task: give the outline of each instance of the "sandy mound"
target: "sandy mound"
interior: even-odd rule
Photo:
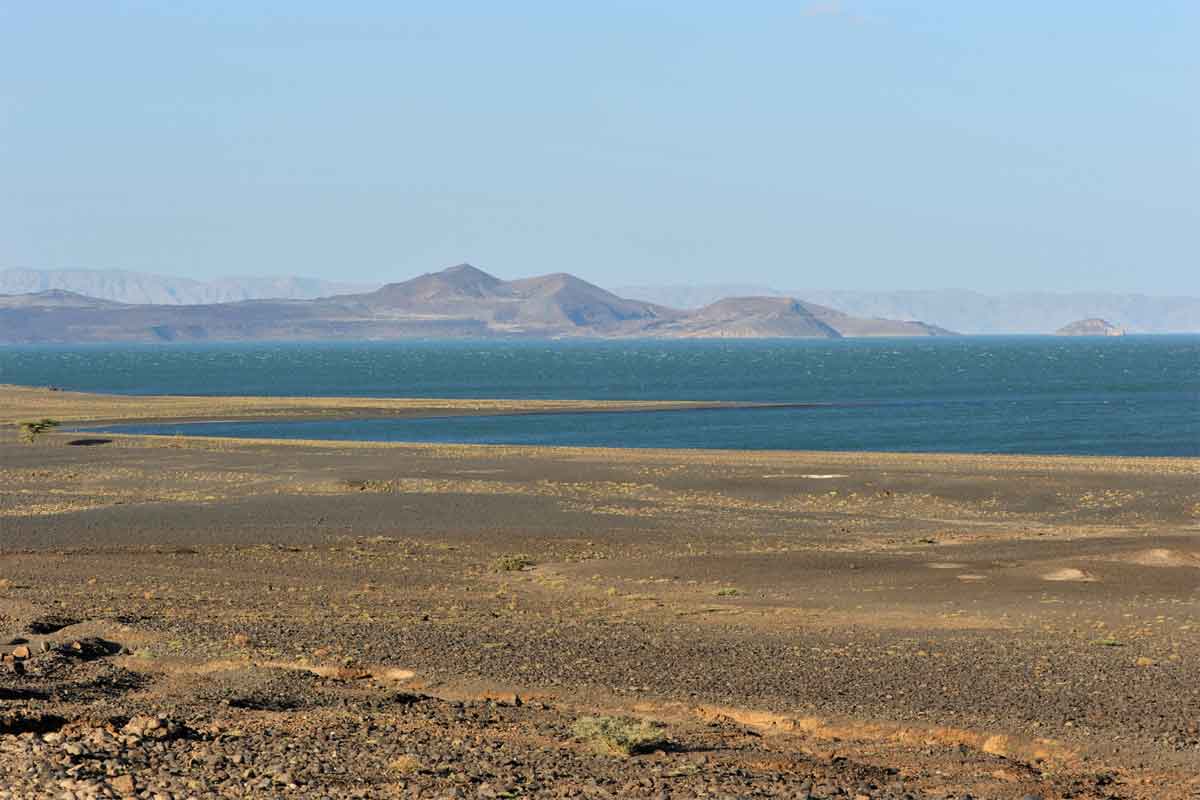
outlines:
[[[1092,582],[1098,579],[1089,573],[1076,568],[1062,568],[1042,575],[1042,580],[1055,581]]]

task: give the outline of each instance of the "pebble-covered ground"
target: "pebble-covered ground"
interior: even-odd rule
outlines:
[[[657,738],[629,753],[612,752],[604,739],[580,738],[578,710],[520,698],[451,700],[411,691],[347,670],[343,677],[322,677],[303,670],[230,666],[193,685],[194,696],[153,697],[143,679],[110,662],[121,657],[108,641],[86,640],[51,646],[24,661],[23,681],[5,680],[5,708],[0,724],[0,798],[191,797],[398,797],[427,798],[584,797],[715,798],[770,797],[911,800],[930,797],[967,798],[969,792],[944,791],[946,776],[912,761],[945,759],[949,750],[934,748],[908,754],[905,769],[849,756],[792,735],[768,735],[730,719],[650,725]],[[962,775],[1001,773],[1015,787],[1041,778],[1028,767],[979,752],[955,749]],[[1104,777],[1070,787],[1088,797],[1103,796]],[[145,710],[152,697],[170,710]]]
[[[1192,800],[1200,791],[1200,613],[1199,487],[1196,462],[1110,459],[991,459],[984,457],[677,453],[116,440],[71,447],[65,434],[32,446],[0,442],[0,797],[390,797],[907,798]]]

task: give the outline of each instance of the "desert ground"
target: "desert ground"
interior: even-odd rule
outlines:
[[[514,413],[546,406],[511,402],[214,398],[116,398],[0,387],[0,509],[0,797],[700,798],[1195,798],[1200,789],[1200,461],[1183,459],[961,456],[857,453],[675,451],[332,443],[98,435],[62,430],[22,444],[12,422],[45,416],[95,426],[110,421],[350,414]]]

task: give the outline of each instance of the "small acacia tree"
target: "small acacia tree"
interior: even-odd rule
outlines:
[[[22,440],[29,444],[33,444],[40,435],[54,429],[60,425],[60,421],[45,418],[35,421],[26,421],[17,423]]]

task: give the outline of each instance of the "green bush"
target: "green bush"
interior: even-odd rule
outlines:
[[[531,557],[525,554],[509,554],[497,558],[492,564],[493,571],[498,572],[506,572],[521,571],[534,566],[535,562]]]
[[[33,444],[40,435],[50,431],[62,424],[59,421],[46,418],[36,421],[25,421],[17,423],[22,440],[29,444]]]
[[[600,752],[621,756],[629,756],[662,748],[669,744],[669,739],[661,725],[644,720],[626,717],[584,717],[577,720],[572,727],[572,732],[576,738],[587,742]]]

